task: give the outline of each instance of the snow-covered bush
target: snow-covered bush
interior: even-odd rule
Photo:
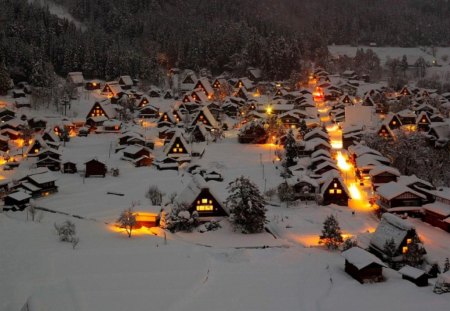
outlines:
[[[183,204],[172,208],[169,214],[165,213],[164,216],[164,223],[161,227],[169,230],[172,232],[182,231],[187,232],[191,232],[198,224],[198,220],[199,214],[195,211],[191,214],[188,210],[188,206]],[[160,223],[161,226],[161,220]]]
[[[342,251],[345,251],[353,247],[356,247],[357,245],[357,241],[351,238],[347,238],[346,241],[345,239],[342,245]]]
[[[295,191],[293,187],[286,182],[282,182],[277,188],[278,196],[281,202],[290,202],[295,201]]]
[[[65,242],[72,243],[74,249],[79,242],[79,238],[76,235],[76,227],[74,223],[68,220],[66,221],[60,225],[59,225],[55,223],[54,226],[57,233],[59,237],[60,241]]]
[[[161,192],[157,186],[153,185],[154,186],[150,186],[146,194],[146,197],[150,200],[152,204],[157,206],[161,205],[164,194],[165,193]]]

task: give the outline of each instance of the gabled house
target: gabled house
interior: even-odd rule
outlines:
[[[430,129],[428,132],[427,137],[431,142],[434,142],[435,147],[439,148],[443,148],[447,146],[450,140],[450,122],[448,121],[446,122],[441,122],[433,124],[431,124]]]
[[[163,98],[166,99],[172,99],[174,96],[171,90],[166,90],[164,93]]]
[[[195,102],[204,103],[208,102],[209,100],[209,99],[206,94],[201,90],[203,89],[194,89],[191,93],[191,97]]]
[[[30,157],[36,156],[44,149],[49,149],[49,147],[47,143],[43,140],[41,135],[37,134],[30,145],[29,146],[26,152],[26,154]]]
[[[197,114],[193,119],[191,126],[193,126],[196,124],[200,123],[204,125],[206,129],[210,130],[213,129],[218,129],[219,125],[207,106],[204,106]]]
[[[9,149],[9,137],[2,135],[0,135],[0,151],[5,152],[7,152]]]
[[[97,101],[94,103],[86,116],[86,120],[87,119],[95,117],[106,117],[107,119],[111,119],[116,117],[116,112],[112,105],[110,104],[109,100],[104,100],[102,101]]]
[[[245,77],[239,79],[238,80],[234,86],[234,88],[236,88],[240,89],[244,87],[246,91],[250,91],[254,89],[255,86],[254,86],[253,82],[249,79]]]
[[[377,133],[378,135],[379,136],[389,140],[397,138],[395,134],[386,123],[383,123],[380,127]]]
[[[118,83],[122,89],[127,90],[132,88],[134,84],[133,81],[133,79],[128,75],[124,75],[126,76],[120,76],[118,80]]]
[[[292,112],[293,111],[289,111],[279,115],[279,119],[285,128],[290,129],[297,129],[300,125],[301,120],[300,117]]]
[[[399,176],[400,176],[400,172],[395,168],[390,166],[383,165],[379,165],[371,169],[369,175],[371,179],[373,188],[375,190],[382,184],[388,183],[391,182],[396,182]]]
[[[140,108],[147,106],[150,102],[150,101],[148,97],[144,95],[145,96],[142,96],[140,100],[139,100],[137,105],[139,109]]]
[[[165,111],[160,114],[160,117],[157,122],[157,126],[158,128],[165,127],[169,127],[176,126],[176,125],[179,121],[176,120],[174,115],[173,111]]]
[[[208,79],[204,77],[201,77],[197,82],[194,87],[194,89],[198,89],[202,90],[208,99],[212,99],[214,95],[214,90],[210,83]]]
[[[120,85],[117,81],[109,81],[111,82],[106,82],[102,89],[101,94],[106,96],[110,98],[114,97],[120,94],[121,93],[123,93],[123,91]]]
[[[402,124],[398,116],[395,114],[390,113],[390,114],[387,115],[383,123],[388,125],[387,126],[392,130],[394,130],[399,128],[403,125]]]
[[[191,149],[190,145],[189,145],[179,131],[172,138],[166,145],[164,148],[164,153],[167,157],[176,158],[184,157],[186,158],[190,158],[191,153]]]
[[[408,251],[408,246],[412,241],[413,238],[418,237],[414,226],[407,221],[393,214],[388,213],[384,213],[381,218],[381,220],[371,238],[369,246],[369,250],[377,256],[383,259],[390,259],[396,261],[403,261],[402,255]],[[391,259],[385,252],[385,243],[392,239],[394,240],[395,247],[395,251]]]
[[[38,167],[47,167],[49,170],[54,171],[59,171],[61,166],[61,162],[60,158],[62,154],[62,153],[57,150],[51,149],[45,149],[40,151],[37,155],[38,159],[36,163],[37,168]]]
[[[403,126],[404,125],[414,125],[416,122],[416,116],[415,112],[409,109],[405,109],[398,112],[397,113],[397,114]]]
[[[7,108],[1,108],[0,111],[0,122],[6,122],[15,118],[16,115],[15,112]]]
[[[190,141],[195,142],[203,142],[207,141],[210,135],[209,134],[209,133],[203,124],[199,123],[197,123],[192,130],[189,135],[190,135]]]
[[[323,199],[322,204],[323,205],[335,204],[344,206],[348,206],[348,201],[350,198],[349,192],[343,180],[337,171],[333,171],[325,174],[319,179],[320,187],[320,193]]]
[[[418,130],[428,132],[430,129],[431,121],[428,115],[425,111],[421,111],[419,115],[416,120],[416,125]]]
[[[423,220],[428,223],[432,225],[440,228],[445,231],[450,232],[450,188],[446,187],[443,187],[439,189],[431,192],[435,195],[435,202],[424,205],[423,208],[425,215]]]
[[[179,164],[177,160],[177,159],[165,156],[161,157],[156,158],[153,162],[153,165],[159,170],[178,170]]]
[[[413,94],[410,89],[406,86],[405,86],[400,90],[399,94],[402,96],[411,96]]]
[[[186,205],[187,209],[190,213],[197,212],[199,216],[200,221],[206,221],[213,217],[226,217],[228,214],[223,205],[218,198],[212,191],[204,179],[198,174],[193,176],[192,180],[182,192],[175,198],[175,202],[180,205]]]
[[[50,194],[58,191],[58,188],[55,183],[57,178],[54,176],[46,169],[30,175],[28,175],[20,179],[18,185],[14,188],[23,189],[33,197],[37,197],[46,196]]]
[[[25,209],[29,204],[31,198],[33,198],[29,194],[22,190],[18,190],[7,195],[3,198],[4,200],[4,205],[6,205],[2,208],[5,210],[17,211],[21,211]]]
[[[65,173],[72,174],[77,173],[77,164],[75,162],[69,161],[64,161],[62,165],[62,172]]]
[[[92,81],[87,81],[85,84],[85,89],[88,90],[92,91],[93,90],[101,89],[101,82],[98,80],[90,80]]]

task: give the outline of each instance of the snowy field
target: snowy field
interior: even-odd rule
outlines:
[[[59,193],[36,201],[38,206],[98,220],[83,220],[46,212],[41,223],[27,221],[25,213],[0,213],[0,310],[19,310],[31,295],[30,304],[43,306],[48,310],[89,310],[139,310],[146,309],[169,310],[360,310],[362,305],[367,310],[424,310],[445,310],[450,302],[450,295],[433,295],[432,287],[420,288],[404,280],[394,270],[385,270],[386,283],[361,285],[344,272],[344,260],[339,254],[327,251],[316,245],[324,218],[330,214],[336,214],[345,235],[357,238],[361,246],[366,246],[378,222],[372,213],[357,212],[354,216],[348,207],[306,205],[289,207],[268,205],[269,227],[275,236],[268,233],[245,235],[235,232],[227,221],[222,221],[222,228],[217,231],[205,233],[166,233],[167,245],[163,238],[163,231],[156,229],[139,231],[131,240],[104,223],[114,221],[120,212],[134,201],[140,202],[137,210],[155,209],[145,197],[145,192],[150,185],[157,184],[165,193],[180,192],[191,179],[187,172],[161,171],[148,167],[136,168],[119,159],[121,154],[109,153],[110,146],[114,145],[116,137],[113,133],[72,139],[63,149],[63,158],[68,157],[80,163],[94,157],[105,160],[108,166],[120,168],[120,177],[86,178],[76,175],[58,174]],[[240,175],[249,176],[261,189],[274,187],[282,181],[273,158],[274,147],[257,145],[238,145],[234,132],[221,142],[209,145],[201,163],[206,166],[217,167],[225,174],[224,182],[210,182],[211,188],[225,199],[227,183]],[[442,262],[450,253],[450,235],[420,222],[414,222],[425,241],[429,256]],[[69,244],[59,242],[52,225],[70,219],[76,223],[80,243],[74,251]],[[124,196],[107,195],[108,191],[124,193]],[[23,163],[25,169],[30,163]]]

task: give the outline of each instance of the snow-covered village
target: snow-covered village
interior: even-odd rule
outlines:
[[[445,1],[397,1],[391,11],[389,1],[347,0],[288,1],[284,0],[213,1],[103,0],[0,0],[0,311],[166,310],[170,311],[235,310],[368,310],[450,310],[450,5]]]

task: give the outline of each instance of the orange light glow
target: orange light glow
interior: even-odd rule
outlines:
[[[15,140],[15,141],[18,147],[23,147],[24,145],[24,140],[20,138],[18,139]]]
[[[340,151],[338,151],[336,161],[337,159],[337,164],[340,170],[345,171],[349,171],[351,169],[351,165],[347,163],[346,159],[345,158]]]
[[[355,183],[352,183],[349,188],[350,193],[350,197],[354,200],[361,200],[362,196],[360,191],[356,185]]]

